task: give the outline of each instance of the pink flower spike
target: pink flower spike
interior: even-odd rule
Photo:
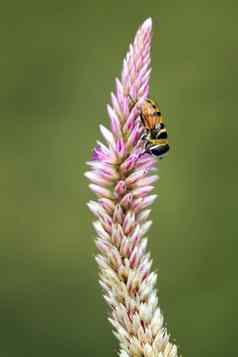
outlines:
[[[99,253],[95,258],[100,271],[100,278],[99,283],[103,291],[103,295],[111,311],[109,320],[113,326],[115,335],[118,339],[120,344],[119,357],[125,357],[143,356],[148,357],[178,357],[176,346],[169,342],[169,336],[164,325],[164,319],[158,304],[158,298],[156,287],[157,274],[151,271],[152,263],[151,256],[147,249],[147,233],[152,223],[149,219],[150,211],[149,207],[155,200],[157,195],[149,193],[154,189],[153,185],[158,179],[157,175],[152,175],[152,171],[156,170],[158,160],[145,152],[145,143],[142,139],[142,134],[145,130],[141,117],[141,112],[144,108],[144,102],[148,98],[151,69],[150,65],[151,61],[150,56],[152,33],[152,19],[148,18],[139,28],[124,60],[120,79],[116,78],[115,83],[115,93],[111,93],[111,104],[107,106],[107,111],[110,122],[110,130],[100,124],[100,130],[105,141],[105,145],[98,141],[93,152],[92,159],[88,164],[91,170],[85,173],[90,182],[89,188],[97,195],[97,201],[89,201],[88,208],[97,219],[93,224],[96,234],[96,246]]]
[[[92,159],[93,160],[101,160],[108,163],[114,163],[116,157],[110,149],[105,146],[105,145],[98,141],[96,146],[93,152]]]
[[[138,223],[135,227],[135,228],[130,238],[132,241],[138,241],[140,237],[140,226]]]
[[[121,225],[119,224],[112,224],[112,242],[116,244],[117,247],[120,247],[122,240],[124,236],[124,233]]]
[[[116,85],[116,95],[118,99],[120,104],[123,105],[124,92],[123,87],[119,79],[117,77],[115,81]]]
[[[139,169],[141,170],[138,170],[134,172],[130,175],[127,177],[126,182],[128,186],[130,186],[137,182],[136,181],[141,179],[145,177],[148,173],[148,170],[143,169]]]
[[[129,113],[129,104],[128,97],[124,97],[123,100],[122,107],[124,116],[127,117],[128,117]]]
[[[113,198],[112,194],[109,190],[102,187],[98,185],[92,184],[89,185],[90,188],[97,196],[102,197],[109,198]]]
[[[100,149],[98,145],[93,149],[92,154],[92,160],[99,160],[100,159],[100,155],[98,155],[99,153],[98,152]]]
[[[124,196],[120,202],[121,206],[125,209],[128,209],[130,206],[133,200],[133,196],[131,192],[128,193]]]
[[[88,204],[88,206],[92,213],[96,215],[99,219],[103,225],[110,225],[112,224],[112,220],[111,216],[107,213],[100,203],[91,201]]]
[[[138,141],[141,136],[142,130],[141,126],[137,125],[132,131],[129,137],[128,136],[127,146],[128,150],[130,147],[134,147]]]
[[[143,208],[145,208],[154,203],[154,202],[157,198],[159,196],[155,194],[153,195],[148,196],[143,199]]]
[[[112,214],[114,212],[115,204],[113,201],[107,198],[100,198],[99,201],[102,205],[105,210],[106,210],[108,214]]]
[[[148,64],[146,61],[146,63],[142,65],[139,76],[138,78],[140,79],[144,77],[146,73],[149,73],[147,72],[151,73],[151,68],[148,68]]]
[[[107,241],[101,239],[97,239],[96,241],[96,245],[99,251],[103,254],[108,254],[108,253],[110,249],[110,247]]]
[[[104,209],[101,204],[97,203],[99,202],[89,201],[91,202],[87,202],[89,203],[87,204],[92,213],[96,215],[97,217],[101,217],[105,215],[106,213]]]
[[[100,255],[97,255],[95,258],[95,260],[100,268],[103,270],[108,269],[108,265],[106,261],[104,256]],[[101,281],[99,279],[99,283],[102,288],[105,288],[106,285]]]
[[[113,92],[111,94],[111,99],[112,105],[114,109],[114,110],[119,117],[120,123],[122,120],[123,115],[121,107],[118,101],[116,96],[115,96]]]
[[[112,109],[110,105],[108,105],[107,108],[109,116],[111,120],[111,127],[112,131],[115,136],[121,136],[121,130],[120,121],[114,110]]]
[[[113,215],[113,222],[118,222],[116,223],[122,224],[124,217],[123,211],[121,205],[119,204],[118,203],[115,207],[115,209]]]
[[[128,68],[128,65],[126,59],[124,59],[123,62],[123,67],[122,74],[121,76],[123,85],[126,85],[126,82],[128,85],[128,83],[130,72]]]
[[[100,125],[100,129],[102,134],[110,146],[111,145],[113,148],[114,144],[114,138],[112,134],[107,128],[102,125]]]
[[[125,156],[126,152],[126,147],[123,139],[122,138],[118,138],[120,139],[117,139],[116,144],[116,151],[118,159],[121,161],[121,159]]]
[[[110,240],[110,236],[109,235],[105,230],[102,225],[101,222],[97,221],[95,222],[93,222],[93,226],[98,236],[101,237],[101,238],[109,241]]]
[[[113,180],[118,179],[119,176],[117,172],[113,166],[105,162],[101,161],[98,161],[94,160],[96,161],[91,161],[87,162],[88,165],[92,167],[92,169],[96,170],[100,176],[101,175],[103,177],[108,177],[108,176]]]
[[[129,246],[129,242],[127,238],[123,237],[123,238],[120,245],[120,252],[122,256],[122,257],[127,258],[125,257],[129,257],[129,253],[130,251]]]
[[[144,21],[143,26],[142,24],[141,29],[143,29],[143,34],[141,34],[145,36],[143,37],[148,37],[150,32],[151,32],[152,28],[152,19],[151,17],[149,18],[148,19]]]
[[[92,160],[105,160],[109,158],[109,155],[103,151],[101,146],[98,144],[97,144],[94,149],[92,153]]]
[[[137,254],[138,249],[136,246],[131,254],[129,261],[130,262],[130,266],[133,270],[135,268],[138,263],[139,258]]]
[[[126,183],[126,182],[122,180],[120,181],[119,181],[115,187],[115,192],[119,195],[123,195],[126,191],[127,188]]]
[[[150,77],[151,72],[151,68],[149,68],[145,74],[141,75],[142,76],[138,79],[139,83],[140,81],[141,87],[145,85],[145,82],[148,86],[148,82]]]
[[[127,234],[128,234],[134,226],[135,220],[135,216],[134,212],[130,211],[129,210],[124,219],[123,225],[123,229],[126,235]]]
[[[149,209],[147,209],[142,211],[138,214],[137,218],[139,222],[144,222],[148,220],[146,219],[148,219],[151,212],[151,210]]]
[[[120,167],[121,171],[123,172],[127,172],[134,168],[136,164],[137,158],[137,156],[133,155],[132,155],[125,161],[124,161]]]
[[[144,178],[139,179],[134,185],[134,187],[140,187],[150,185],[155,182],[159,179],[159,176],[157,175],[151,175],[153,176],[148,176]]]
[[[156,195],[151,195],[144,197],[145,198],[140,197],[133,201],[132,206],[132,207],[136,213],[137,213],[143,209],[146,208],[152,204],[158,196]]]
[[[152,191],[154,187],[147,185],[149,186],[145,186],[137,188],[132,191],[133,196],[136,197],[143,197],[145,196]]]
[[[142,85],[138,91],[138,95],[141,96],[144,94],[147,98],[149,91],[149,85],[147,81],[145,81]]]
[[[152,221],[148,221],[144,223],[141,227],[141,236],[144,236],[147,232],[151,226],[152,225]]]
[[[131,97],[135,100],[136,100],[138,96],[137,93],[138,92],[135,82],[136,80],[135,75],[132,74],[132,79],[133,81],[131,86],[130,91],[129,93]]]
[[[153,157],[149,156],[149,154],[144,154],[140,156],[136,163],[136,167],[139,169],[145,169],[150,170],[155,168],[156,161],[155,160]]]
[[[94,183],[98,185],[106,186],[110,185],[110,180],[106,180],[99,174],[101,173],[92,172],[94,171],[88,171],[90,172],[86,172],[84,175],[90,180]]]
[[[123,128],[123,131],[125,134],[131,131],[132,128],[133,130],[135,123],[137,116],[138,118],[139,112],[139,111],[136,106],[134,106],[131,111],[125,124]]]

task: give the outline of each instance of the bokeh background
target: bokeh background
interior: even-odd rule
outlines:
[[[171,334],[178,345],[183,356],[234,356],[238,354],[237,347],[238,290],[237,281],[237,183],[238,173],[237,150],[237,84],[238,80],[237,61],[237,24],[238,6],[236,1],[192,1],[188,0],[118,1],[47,0],[33,1],[6,1],[0,5],[0,151],[1,215],[0,272],[0,356],[8,357],[116,356],[117,344],[106,316],[106,309],[97,280],[97,268],[95,262],[94,232],[91,226],[92,217],[85,204],[93,196],[83,175],[94,144],[99,137],[98,123],[109,124],[105,108],[116,76],[120,75],[122,60],[138,27],[145,18],[152,16],[154,21],[151,96],[159,99],[167,124],[172,149],[169,156],[159,164],[161,179],[155,190],[160,194],[160,202],[154,205],[152,215],[154,223],[149,235],[155,270],[159,268],[159,284],[160,302]]]

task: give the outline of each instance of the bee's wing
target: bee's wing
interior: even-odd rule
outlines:
[[[156,126],[160,121],[160,119],[156,113],[155,112],[153,113],[149,113],[145,116],[146,126],[147,127],[150,129],[152,129],[156,127]]]

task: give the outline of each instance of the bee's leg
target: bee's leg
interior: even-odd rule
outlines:
[[[145,128],[143,134],[142,132],[141,140],[145,141],[147,139],[149,131],[147,128]]]
[[[146,153],[150,152],[148,150],[148,144],[149,144],[147,140],[147,132],[143,132],[141,136],[135,148],[136,150],[136,148],[140,149],[141,152],[140,153],[138,157],[138,159]]]
[[[137,159],[141,158],[145,153],[149,153],[149,152],[146,148],[146,144],[144,144],[144,146],[142,150]]]
[[[141,138],[143,150],[142,155],[146,153],[150,153],[150,145],[151,147],[150,143],[146,140],[146,136],[143,140],[143,138]]]
[[[143,135],[142,133],[141,140],[144,141],[145,141],[147,136],[147,134],[145,132]]]
[[[145,120],[142,112],[140,115],[140,117],[141,121],[144,126],[145,126]]]
[[[150,151],[151,147],[151,145],[148,141],[145,145],[145,153],[150,153],[151,155],[151,149]]]

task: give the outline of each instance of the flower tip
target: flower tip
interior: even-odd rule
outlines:
[[[99,160],[98,151],[99,149],[100,151],[100,146],[97,144],[93,150],[92,153],[91,160],[94,161]]]
[[[87,178],[89,178],[89,172],[84,172],[84,176]]]
[[[149,18],[145,20],[142,26],[148,28],[146,29],[151,29],[152,27],[152,19],[150,16]]]
[[[103,136],[109,144],[113,144],[113,136],[112,134],[104,125],[100,124],[99,127],[101,132]]]
[[[91,167],[94,167],[95,163],[94,164],[93,160],[89,161],[87,161],[86,164],[87,165]]]
[[[94,213],[93,210],[94,207],[93,202],[90,201],[85,204],[88,206],[88,207],[90,211]]]

